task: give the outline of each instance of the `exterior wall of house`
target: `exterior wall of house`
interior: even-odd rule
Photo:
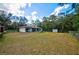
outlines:
[[[39,28],[29,28],[21,27],[20,29],[19,27],[19,32],[40,32],[43,31]]]
[[[19,28],[19,32],[26,32],[26,28]]]
[[[29,27],[28,32],[32,32],[32,28],[30,28]]]

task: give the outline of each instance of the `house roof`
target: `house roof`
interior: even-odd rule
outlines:
[[[0,24],[0,27],[4,27],[5,26],[1,26]]]
[[[39,28],[35,25],[33,24],[29,24],[24,26],[19,26],[19,28]]]

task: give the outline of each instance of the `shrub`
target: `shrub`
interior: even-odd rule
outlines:
[[[3,33],[0,33],[0,38],[4,37],[3,36]]]

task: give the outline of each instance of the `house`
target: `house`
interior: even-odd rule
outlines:
[[[31,24],[30,24],[23,26],[19,26],[19,32],[41,32],[42,30],[42,28],[35,26],[37,25]]]

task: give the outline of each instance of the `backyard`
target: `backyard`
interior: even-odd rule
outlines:
[[[4,36],[2,40],[1,38],[0,45],[0,54],[2,55],[3,53],[3,55],[7,54],[10,55],[8,54],[12,55],[10,54],[14,55],[18,54],[23,55],[21,54],[28,55],[64,55],[62,54],[69,55],[75,55],[73,54],[78,55],[79,53],[79,42],[76,38],[71,35],[67,33],[60,33],[46,32],[33,32],[29,33],[25,32],[27,33],[14,32],[12,33],[8,33],[4,34]]]

